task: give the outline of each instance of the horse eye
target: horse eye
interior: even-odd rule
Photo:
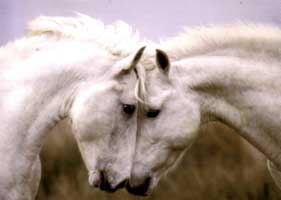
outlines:
[[[134,113],[135,109],[135,105],[127,104],[123,104],[122,106],[123,112],[129,115],[132,115]]]
[[[158,116],[160,112],[160,110],[149,110],[146,114],[147,117],[150,118],[154,118]]]

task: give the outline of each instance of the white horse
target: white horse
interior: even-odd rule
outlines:
[[[161,50],[156,50],[156,59],[151,57],[143,61],[147,73],[140,77],[143,86],[140,94],[143,98],[143,103],[139,115],[136,149],[131,177],[126,189],[131,193],[139,195],[146,195],[156,186],[161,176],[176,163],[197,138],[199,127],[211,121],[218,121],[236,130],[238,134],[247,140],[264,154],[269,160],[269,169],[276,183],[281,187],[281,146],[281,29],[277,27],[261,25],[241,25],[235,25],[190,29],[178,36],[160,44]]]
[[[34,199],[37,191],[41,172],[39,153],[49,131],[62,119],[69,119],[71,127],[80,149],[84,161],[89,172],[89,180],[90,184],[104,190],[111,192],[123,186],[130,174],[137,126],[135,87],[137,83],[137,77],[133,69],[137,64],[145,48],[142,48],[133,54],[139,44],[138,37],[127,24],[120,22],[110,25],[104,26],[102,22],[80,14],[77,18],[47,17],[41,17],[31,22],[28,28],[29,36],[8,45],[0,49],[0,138],[0,156],[1,160],[0,175],[0,200],[21,200]]]

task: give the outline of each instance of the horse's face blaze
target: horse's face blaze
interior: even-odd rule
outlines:
[[[127,190],[133,194],[146,195],[156,186],[161,176],[181,158],[186,149],[188,149],[196,138],[197,138],[200,120],[199,109],[195,96],[194,97],[191,93],[190,96],[180,95],[185,93],[178,90],[187,90],[186,88],[182,88],[178,81],[169,78],[169,74],[173,73],[173,67],[172,65],[168,72],[161,69],[155,68],[151,71],[148,71],[146,77],[147,102],[148,110],[138,115],[142,116],[138,121],[138,128],[136,148],[134,159],[133,167]],[[148,114],[149,110],[154,112]]]
[[[129,178],[131,169],[137,128],[137,115],[135,111],[137,108],[137,101],[134,92],[137,81],[137,76],[133,70],[124,72],[122,69],[119,75],[114,74],[95,83],[86,83],[81,86],[72,106],[71,113],[73,130],[76,138],[83,158],[89,173],[89,183],[94,186],[109,192],[113,192],[117,189],[124,186],[125,181]]]

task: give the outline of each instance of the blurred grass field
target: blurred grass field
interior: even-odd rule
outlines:
[[[143,199],[152,200],[246,200],[281,200],[281,193],[273,182],[266,168],[265,157],[231,130],[219,124],[213,124],[203,128],[199,139],[186,154],[183,160],[176,169],[163,178],[158,187],[151,196],[144,198],[132,196],[124,190],[119,191],[113,194],[109,194],[92,188],[88,185],[88,179],[86,170],[82,162],[81,157],[73,137],[67,129],[62,132],[54,131],[49,136],[41,154],[42,168],[42,178],[37,200],[61,200],[65,199],[70,200],[129,200]]]

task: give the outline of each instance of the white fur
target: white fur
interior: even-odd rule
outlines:
[[[122,113],[122,103],[131,104],[136,104],[136,99],[134,95],[135,86],[137,82],[136,76],[133,71],[128,70],[134,56],[133,52],[139,47],[138,35],[133,33],[132,28],[123,22],[119,22],[111,25],[105,25],[101,22],[81,14],[78,18],[48,17],[41,17],[30,23],[27,37],[10,44],[0,49],[0,119],[1,123],[0,130],[0,156],[1,160],[0,177],[0,200],[19,200],[34,199],[38,188],[40,177],[40,162],[38,156],[47,133],[61,120],[67,118],[70,122],[87,168],[91,177],[92,172],[99,173],[102,169],[113,188],[121,181],[128,178],[130,174],[136,131],[136,114],[129,117]],[[100,178],[90,179],[92,184],[99,184]],[[125,69],[129,73],[123,73]]]
[[[237,130],[238,133],[266,155],[275,167],[271,167],[272,175],[279,174],[273,179],[280,179],[280,174],[276,169],[281,170],[281,70],[281,30],[277,27],[258,25],[243,25],[233,25],[193,29],[189,29],[179,36],[163,42],[158,46],[170,56],[171,63],[169,72],[165,73],[156,65],[155,56],[146,58],[143,63],[146,67],[146,74],[144,79],[146,88],[141,96],[145,96],[145,111],[139,114],[137,143],[130,183],[133,188],[142,184],[149,175],[152,179],[148,192],[156,186],[160,178],[191,145],[198,136],[199,127],[211,121],[219,121]],[[152,108],[161,110],[160,115],[153,119],[145,117],[145,112]]]

